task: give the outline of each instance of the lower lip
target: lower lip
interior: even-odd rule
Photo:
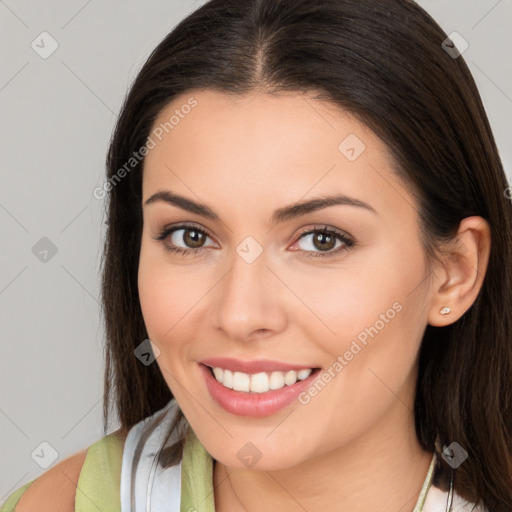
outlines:
[[[264,393],[242,392],[227,388],[218,382],[212,374],[210,368],[202,364],[199,364],[205,379],[207,387],[212,397],[222,408],[231,413],[240,416],[259,417],[263,417],[271,415],[292,403],[302,391],[311,385],[312,381],[316,378],[320,371],[319,369],[314,370],[306,379],[297,382],[291,386],[286,385],[282,388],[277,390],[271,390]]]

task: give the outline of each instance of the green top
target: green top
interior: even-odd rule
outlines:
[[[78,481],[75,500],[75,512],[97,512],[101,510],[105,512],[117,512],[121,511],[120,498],[120,482],[124,441],[114,432],[104,437],[89,447]],[[181,511],[214,512],[213,475],[213,459],[197,438],[192,428],[188,428],[183,452],[181,476]],[[428,473],[413,512],[421,512],[426,498],[427,492],[431,485],[436,456],[433,456]],[[0,508],[0,512],[15,512],[15,507],[23,494],[35,480],[35,479],[21,487],[9,496],[6,502]]]
[[[180,507],[181,511],[215,512],[213,488],[213,460],[209,453],[204,448],[196,436],[193,430],[189,427],[187,433],[184,448],[181,473],[181,500]]]
[[[75,499],[75,512],[98,512],[98,507],[103,511],[121,511],[119,495],[123,449],[123,441],[114,431],[89,447],[78,480]],[[17,504],[24,493],[36,479],[34,479],[23,486],[10,495],[4,504],[0,508],[0,512],[14,512]]]

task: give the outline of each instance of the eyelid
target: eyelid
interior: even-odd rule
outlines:
[[[331,231],[343,236],[353,241],[353,237],[345,231],[325,224],[314,224],[313,226],[302,228],[295,236],[297,239],[306,234],[309,234],[316,231]],[[203,225],[192,222],[186,222],[184,223],[179,223],[166,225],[159,229],[159,233],[160,235],[171,230],[186,229],[194,228],[201,232],[203,232],[213,239],[216,238]]]
[[[319,231],[325,231],[332,232],[339,235],[352,241],[353,237],[345,231],[335,227],[324,224],[315,224],[311,227],[307,227],[302,230],[296,235],[297,239],[305,235],[306,234],[310,234]]]
[[[345,231],[325,224],[316,224],[302,229],[294,236],[294,242],[291,244],[292,246],[299,242],[305,235],[309,235],[318,232],[330,232],[342,239],[344,247],[331,251],[309,251],[299,250],[296,252],[302,252],[307,257],[330,257],[349,249],[354,248],[357,244],[354,238]],[[183,222],[179,223],[166,225],[159,230],[159,235],[153,238],[165,244],[165,240],[171,233],[181,230],[194,229],[204,234],[211,239],[216,240],[205,227],[199,224],[192,222]],[[180,247],[166,248],[171,252],[199,255],[205,249],[212,246],[197,248],[184,248]]]
[[[324,232],[332,234],[336,239],[342,241],[342,246],[335,249],[336,250],[322,251],[315,251],[299,250],[296,252],[301,252],[303,257],[321,257],[325,258],[334,257],[346,251],[354,248],[358,245],[354,237],[345,231],[326,224],[316,224],[311,227],[302,229],[296,236],[296,241],[293,242],[292,246],[297,244],[306,236],[319,232]]]
[[[211,235],[208,229],[201,225],[193,222],[180,223],[165,225],[159,229],[159,233],[154,239],[158,240],[162,240],[168,236],[172,232],[182,229],[186,230],[189,229],[195,229],[198,231],[203,233],[213,240],[216,238]]]

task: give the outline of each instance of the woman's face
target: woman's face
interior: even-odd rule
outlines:
[[[413,428],[412,409],[416,383],[417,357],[432,295],[420,239],[415,199],[394,174],[391,157],[384,143],[369,128],[324,101],[300,94],[230,96],[208,89],[180,95],[162,112],[154,125],[143,174],[143,229],[138,281],[142,310],[149,337],[159,350],[157,362],[169,387],[201,442],[214,458],[231,467],[249,467],[254,459],[262,470],[291,467],[321,454],[364,445],[367,449]],[[183,197],[180,203],[157,198],[144,204],[157,193]],[[215,370],[226,382],[219,384],[205,364],[225,370]],[[325,204],[319,201],[336,196],[342,201]],[[293,370],[318,369],[303,380],[308,371],[294,374]],[[187,254],[171,252],[171,248],[190,250]],[[167,237],[156,240],[167,228]]]

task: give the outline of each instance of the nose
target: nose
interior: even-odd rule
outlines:
[[[233,340],[244,342],[274,335],[286,329],[287,319],[286,306],[285,301],[290,299],[286,296],[283,284],[269,267],[264,251],[255,261],[247,262],[235,252],[232,261],[232,266],[216,287],[212,312],[212,323],[214,328],[224,331],[224,335]]]

